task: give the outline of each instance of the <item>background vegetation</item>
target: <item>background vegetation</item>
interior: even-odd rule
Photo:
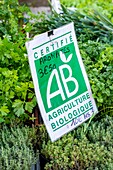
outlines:
[[[60,0],[64,5],[62,8],[64,13],[58,14],[54,11],[49,15],[42,13],[36,16],[30,12],[29,8],[25,6],[20,6],[17,0],[1,0],[0,3],[0,129],[0,136],[1,140],[0,145],[0,169],[7,169],[10,167],[11,170],[25,169],[29,169],[33,160],[37,159],[37,155],[34,150],[35,146],[40,149],[40,153],[46,161],[45,169],[52,170],[84,169],[93,170],[111,170],[113,166],[113,160],[112,156],[113,152],[113,135],[112,131],[113,125],[113,52],[113,4],[110,0],[106,1],[100,0],[93,2],[92,0],[72,1]],[[70,22],[74,22],[75,31],[76,33],[80,51],[89,79],[93,94],[97,104],[99,112],[91,122],[89,121],[83,124],[72,132],[69,133],[54,143],[51,143],[44,125],[35,130],[24,126],[30,120],[35,119],[32,115],[34,107],[36,106],[36,99],[28,62],[27,54],[25,46],[25,42],[37,34],[39,34],[49,30],[57,28]],[[77,9],[72,10],[66,7],[66,6],[70,7],[74,5]],[[24,17],[26,12],[29,18]],[[15,164],[17,164],[17,169],[15,169]],[[29,32],[30,38],[27,37]]]
[[[85,11],[86,13],[92,10],[92,9],[96,9],[101,12],[101,13],[105,15],[112,21],[113,21],[113,5],[112,0],[106,0],[108,1],[100,0],[94,0],[96,1],[90,0],[67,0],[69,1],[65,0],[60,0],[61,3],[67,7],[74,7],[80,10],[81,11]]]

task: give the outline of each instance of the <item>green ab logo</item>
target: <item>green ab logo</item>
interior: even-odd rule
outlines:
[[[64,64],[58,67],[59,71],[58,73],[57,69],[54,69],[51,74],[48,81],[47,90],[47,102],[48,108],[52,108],[51,99],[58,95],[60,95],[63,101],[67,98],[66,97],[70,98],[71,97],[77,93],[79,86],[78,81],[73,77],[72,76],[72,70],[71,68],[67,63],[71,61],[72,57],[72,54],[69,55],[67,59],[66,58],[66,57],[63,52],[60,51],[60,58],[63,62]],[[58,88],[59,89],[51,93],[51,89],[52,83],[54,77],[55,77]],[[74,90],[70,92],[69,82],[73,83],[74,85]],[[65,77],[64,71],[68,71],[68,77]],[[60,80],[60,76],[62,81],[62,82],[61,84]],[[66,94],[65,96],[64,91],[65,89]],[[62,86],[62,84],[63,82],[64,86]]]

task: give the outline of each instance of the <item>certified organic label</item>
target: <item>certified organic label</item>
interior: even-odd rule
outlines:
[[[36,93],[37,99],[43,119],[49,134],[52,141],[54,141],[63,135],[76,127],[91,117],[93,113],[97,111],[96,105],[92,96],[91,90],[81,57],[79,52],[75,34],[74,30],[73,23],[67,25],[57,29],[53,30],[52,35],[47,33],[47,32],[36,37],[34,40],[27,42],[27,47],[30,65]]]

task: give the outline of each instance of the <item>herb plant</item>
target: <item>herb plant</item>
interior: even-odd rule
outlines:
[[[106,116],[100,119],[99,122],[93,120],[87,127],[87,122],[83,124],[79,127],[73,131],[65,135],[60,139],[57,141],[53,143],[48,139],[46,132],[44,127],[40,127],[40,134],[44,134],[40,136],[41,148],[40,147],[41,153],[46,160],[45,169],[48,170],[71,170],[80,170],[78,169],[87,170],[93,170],[91,169],[98,170],[96,169],[100,170],[102,169],[107,170],[111,170],[113,166],[113,156],[112,158],[113,150],[113,135],[112,131],[113,125],[113,117],[106,115]]]
[[[32,165],[32,164],[36,163],[36,161],[38,158],[38,154],[37,150],[35,154],[34,150],[34,146],[36,141],[36,131],[37,130],[26,127],[20,127],[16,126],[11,128],[5,126],[1,129],[0,130],[0,140],[1,138],[0,145],[0,169],[3,170],[30,170]]]
[[[24,120],[28,119],[36,103],[31,76],[29,66],[28,59],[26,53],[25,43],[27,40],[27,35],[26,37],[27,32],[31,30],[31,25],[28,20],[24,16],[25,12],[29,14],[30,12],[28,8],[24,6],[20,6],[17,0],[3,0],[1,1],[0,2],[0,35],[0,68],[0,123],[5,122],[5,123],[9,123],[12,121],[17,123]]]

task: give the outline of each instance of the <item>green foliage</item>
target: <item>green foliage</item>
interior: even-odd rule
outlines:
[[[80,40],[79,45],[80,50],[83,60],[83,61],[86,67],[86,71],[87,71],[90,82],[92,88],[93,94],[99,108],[101,107],[112,106],[113,100],[113,83],[112,85],[113,79],[113,49],[110,45],[92,41],[90,40],[86,41],[88,42],[83,43]]]
[[[30,12],[29,9],[25,6],[20,6],[17,0],[3,0],[1,1],[0,2],[0,34],[1,38],[0,39],[0,89],[0,123],[2,122],[9,123],[12,121],[22,121],[26,120],[29,116],[28,113],[32,113],[33,108],[36,104],[36,99],[34,93],[29,66],[25,44],[27,40],[26,35],[29,30],[30,32],[32,27],[28,19],[24,18],[24,14],[25,12],[29,14],[30,16]],[[18,120],[16,119],[19,118]]]
[[[75,7],[81,10],[82,11],[88,12],[90,8],[90,10],[91,10],[95,9],[101,12],[102,12],[102,14],[106,15],[113,23],[113,5],[112,0],[106,0],[108,1],[102,0],[94,0],[96,1],[90,0],[67,0],[69,1],[65,0],[60,0],[61,3],[67,7]]]
[[[31,165],[35,163],[37,158],[38,158],[38,152],[36,153],[34,153],[33,143],[35,146],[36,138],[36,130],[32,128],[33,129],[31,129],[27,127],[19,127],[7,128],[5,125],[0,131],[0,140],[1,138],[0,145],[0,169],[5,170],[30,170],[31,166]]]
[[[24,6],[20,6],[18,2],[18,0],[1,0],[0,3],[0,16],[1,20],[0,25],[1,23],[0,28],[0,37],[4,36],[2,35],[10,34],[12,36],[13,40],[17,40],[17,38],[19,34],[18,33],[22,28],[23,23],[24,19],[23,13],[28,11],[29,10],[28,8]]]
[[[42,143],[41,147],[41,152],[45,157],[47,161],[45,168],[47,170],[67,170],[72,169],[76,170],[80,169],[85,170],[93,170],[91,169],[98,170],[102,169],[107,170],[111,170],[113,166],[113,156],[112,158],[113,150],[113,135],[112,131],[113,125],[113,117],[105,116],[105,117],[100,119],[98,123],[98,121],[92,121],[86,130],[87,123],[82,124],[82,125],[73,131],[65,135],[60,139],[57,141],[53,143],[49,140],[48,141],[47,135],[43,127],[40,128],[40,133],[44,135],[42,137],[41,135]]]
[[[33,29],[34,33],[40,33],[53,29],[57,28],[61,26],[69,23],[72,22],[74,23],[75,29],[78,38],[82,33],[85,36],[86,40],[93,40],[93,41],[98,39],[104,42],[106,42],[106,41],[113,45],[113,23],[108,20],[109,19],[97,11],[94,11],[94,10],[88,14],[83,12],[80,12],[80,10],[71,10],[63,6],[62,7],[63,13],[59,14],[58,15],[55,11],[51,14],[53,15],[46,16],[40,21],[36,22],[36,24],[34,24],[34,28]]]

